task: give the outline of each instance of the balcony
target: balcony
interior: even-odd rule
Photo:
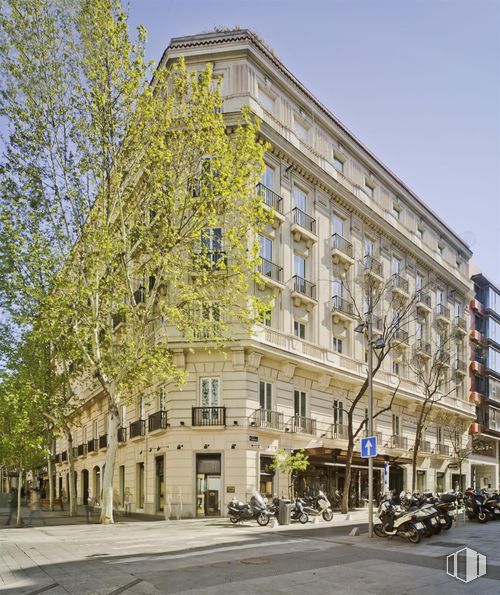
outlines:
[[[283,414],[277,411],[262,409],[258,409],[250,416],[249,425],[253,427],[263,428],[271,430],[284,431],[284,423]]]
[[[87,443],[83,443],[79,445],[78,444],[77,450],[78,448],[78,456],[84,456],[87,454],[87,450],[88,446]]]
[[[292,211],[292,221],[291,230],[295,241],[305,240],[307,246],[309,247],[317,241],[316,228],[316,220],[298,208],[296,206]]]
[[[130,439],[132,439],[145,436],[146,432],[145,421],[146,420],[140,419],[130,423],[129,428],[129,433]]]
[[[342,322],[345,326],[354,319],[354,306],[352,302],[343,298],[339,296],[332,296],[332,310],[333,322],[336,323]]]
[[[382,335],[384,331],[384,320],[380,317],[372,316],[372,333],[375,335]]]
[[[466,321],[464,317],[460,316],[455,316],[454,320],[453,321],[453,332],[456,337],[461,338],[465,337],[467,334],[467,330]]]
[[[72,455],[74,459],[78,457],[78,447],[73,447],[72,450]]]
[[[393,295],[403,299],[409,299],[409,285],[408,280],[403,277],[399,274],[393,274],[391,278],[391,288]]]
[[[379,284],[383,282],[383,268],[381,262],[370,255],[365,255],[363,261],[363,267],[365,276],[371,279],[375,283]]]
[[[299,276],[296,275],[291,278],[292,284],[292,298],[295,306],[305,305],[309,311],[317,303],[316,292],[316,285]]]
[[[430,342],[425,341],[421,339],[417,339],[415,346],[415,354],[417,357],[429,359],[431,356],[431,346]]]
[[[283,268],[269,260],[262,257],[260,257],[260,261],[257,266],[257,270],[259,274],[259,285],[267,286],[272,288],[281,289],[283,288]]]
[[[340,235],[336,233],[332,235],[332,259],[334,264],[339,264],[346,270],[354,263],[353,252],[353,245]]]
[[[60,458],[61,462],[63,462],[67,461],[67,454],[68,454],[66,450],[64,451],[62,451],[61,454]]]
[[[407,451],[408,449],[408,441],[407,437],[402,436],[398,435],[392,435],[391,437],[390,444],[390,448],[394,449]]]
[[[221,426],[225,426],[226,422],[226,407],[192,407],[192,426],[202,427]]]
[[[162,429],[166,429],[168,425],[167,422],[167,412],[163,410],[159,411],[149,415],[148,420],[148,431],[153,432]]]
[[[380,451],[383,447],[383,439],[382,432],[380,431],[373,431],[371,435],[371,436],[368,435],[368,431],[366,429],[363,433],[364,437],[374,437],[377,439],[377,449]]]
[[[95,452],[98,450],[98,439],[92,439],[87,442],[87,449],[88,453]]]
[[[286,219],[283,215],[283,201],[282,197],[269,188],[260,182],[257,186],[257,191],[259,195],[262,199],[265,206],[272,210],[276,221],[279,223],[283,222]]]
[[[450,325],[450,309],[442,304],[437,304],[434,309],[435,318],[437,323],[443,325]]]
[[[316,420],[314,419],[302,416],[296,415],[289,420],[287,425],[290,431],[296,433],[302,433],[306,434],[315,435],[316,433]]]
[[[450,449],[448,445],[439,443],[435,445],[435,447],[434,451],[436,455],[446,456],[450,456]]]
[[[392,340],[392,344],[404,347],[408,346],[408,341],[409,337],[408,332],[402,329],[397,329],[394,333]]]
[[[422,440],[420,443],[420,452],[425,453],[429,453],[429,455],[432,451],[431,442],[428,440]]]
[[[437,362],[441,364],[444,367],[449,367],[450,365],[450,353],[448,350],[444,349],[438,349],[436,353],[436,358]]]
[[[106,434],[99,437],[99,449],[102,449],[107,448],[108,445],[107,434]]]
[[[466,376],[467,372],[467,365],[465,361],[458,359],[454,362],[453,368],[455,376],[460,377],[458,378],[463,378]]]
[[[118,443],[125,443],[127,439],[127,429],[124,427],[120,427],[118,430]]]
[[[416,294],[416,307],[417,311],[424,315],[432,312],[431,297],[429,293],[419,290]]]
[[[332,438],[335,439],[348,440],[348,425],[338,424],[333,424],[332,427]]]

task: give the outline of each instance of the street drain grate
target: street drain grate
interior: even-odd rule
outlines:
[[[240,563],[245,564],[261,565],[265,564],[269,564],[271,561],[271,559],[263,558],[251,558],[249,559],[244,559],[240,560]]]

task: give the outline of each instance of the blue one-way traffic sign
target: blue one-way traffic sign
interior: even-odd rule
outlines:
[[[373,457],[377,456],[377,439],[376,435],[371,437],[361,438],[361,457]]]

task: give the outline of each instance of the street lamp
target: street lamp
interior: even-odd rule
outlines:
[[[382,337],[377,338],[377,340],[373,342],[372,331],[372,316],[370,310],[366,321],[361,321],[354,330],[359,333],[367,333],[368,345],[368,424],[367,433],[370,438],[373,434],[373,349],[381,349],[386,346]],[[368,457],[368,490],[369,538],[373,537],[373,457]]]

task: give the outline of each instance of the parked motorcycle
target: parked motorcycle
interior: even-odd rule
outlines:
[[[374,524],[374,533],[380,537],[388,537],[396,535],[416,544],[420,542],[425,528],[423,522],[419,520],[416,513],[412,511],[405,511],[395,505],[392,498],[392,494],[386,494],[381,500],[378,510],[378,517],[380,522]]]
[[[279,518],[279,509],[280,501],[292,505],[290,517],[292,521],[297,521],[302,524],[306,524],[309,520],[309,516],[305,510],[302,500],[298,498],[292,501],[288,499],[284,498],[274,498],[271,505],[269,506],[268,511],[270,515]]]
[[[230,522],[235,523],[248,520],[256,520],[260,526],[265,526],[269,523],[272,513],[268,510],[264,500],[259,492],[254,492],[252,495],[249,503],[244,503],[234,498],[228,503],[228,514]]]
[[[309,496],[302,499],[304,510],[308,515],[319,516],[321,515],[325,521],[331,521],[333,518],[333,513],[331,509],[331,505],[326,495],[321,491],[319,491],[317,497],[311,497]]]
[[[401,491],[400,498],[402,508],[416,515],[418,519],[424,526],[423,536],[430,537],[441,532],[441,524],[438,517],[438,511],[434,505],[430,500],[429,495],[423,496],[402,492]]]
[[[479,492],[469,488],[465,494],[465,510],[469,520],[477,520],[481,523],[485,523],[489,521],[492,516],[489,509],[485,505],[485,496]]]

